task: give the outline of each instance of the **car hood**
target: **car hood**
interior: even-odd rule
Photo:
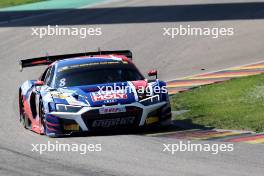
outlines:
[[[147,80],[139,80],[141,81],[136,81],[104,84],[92,85],[77,86],[64,88],[60,88],[50,92],[53,99],[56,104],[63,104],[83,106],[87,106],[96,107],[104,105],[127,104],[129,104],[138,101],[136,90],[140,87],[147,87]]]

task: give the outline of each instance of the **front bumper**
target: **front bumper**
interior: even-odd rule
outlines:
[[[99,114],[99,109],[103,107],[83,107],[80,111],[76,113],[62,112],[53,112],[46,114],[46,134],[49,136],[56,136],[66,134],[70,134],[73,132],[85,132],[106,129],[125,127],[138,127],[158,122],[164,121],[168,122],[171,118],[171,111],[169,102],[165,101],[150,105],[145,106],[140,103],[136,102],[131,104],[122,105],[126,108],[126,112],[122,113]],[[119,107],[120,105],[113,105],[112,108]]]

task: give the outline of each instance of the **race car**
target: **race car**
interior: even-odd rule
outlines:
[[[132,52],[128,50],[121,50],[119,51],[101,51],[51,56],[22,60],[20,62],[21,71],[24,67],[40,66],[47,65],[47,67],[41,76],[36,80],[29,80],[23,83],[19,89],[19,103],[20,121],[25,128],[33,131],[39,134],[44,134],[50,137],[58,137],[77,133],[115,129],[124,129],[152,125],[168,125],[171,121],[171,108],[165,82],[158,80],[156,69],[148,72],[149,78],[156,77],[149,80],[144,77],[132,62]]]

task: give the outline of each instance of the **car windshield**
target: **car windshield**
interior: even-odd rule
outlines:
[[[85,85],[100,84],[109,83],[120,82],[131,81],[142,80],[145,78],[138,72],[139,71],[133,67],[135,66],[129,66],[128,64],[125,66],[121,66],[123,65],[112,67],[104,66],[100,66],[100,68],[77,68],[60,71],[57,74],[55,81],[55,86],[56,88],[63,87],[80,86]]]

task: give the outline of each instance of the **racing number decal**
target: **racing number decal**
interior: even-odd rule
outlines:
[[[66,78],[62,78],[61,80],[60,78],[60,84],[59,85],[60,87],[64,87],[66,84]]]

